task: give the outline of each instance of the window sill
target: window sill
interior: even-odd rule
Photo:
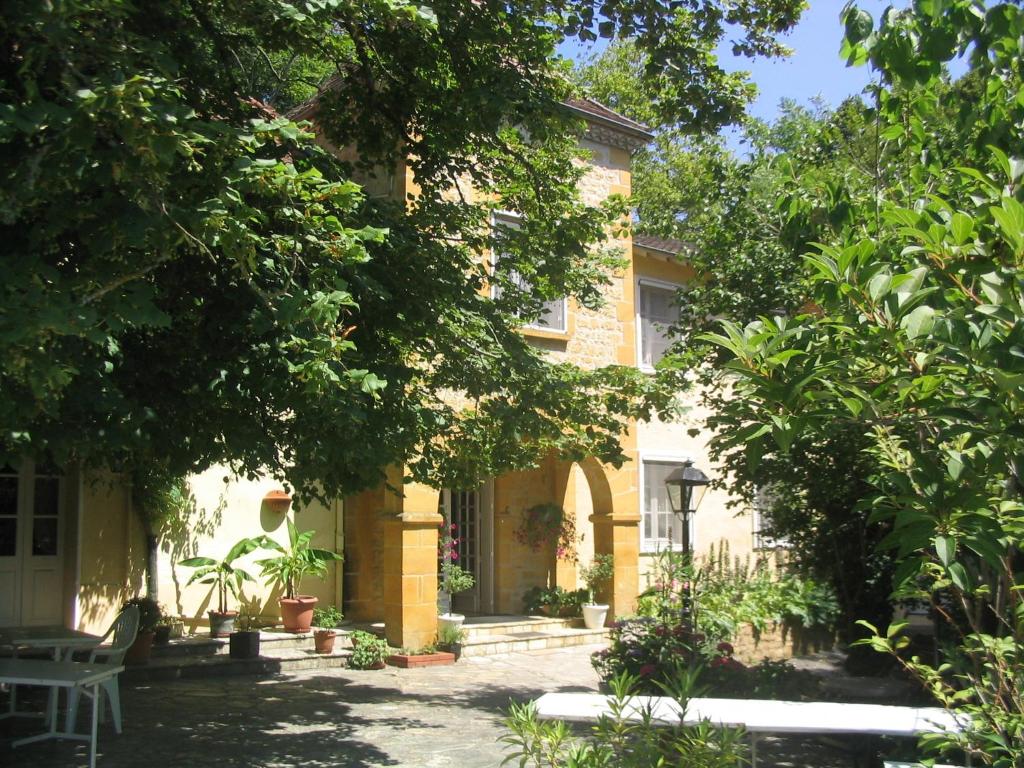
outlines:
[[[556,330],[527,326],[522,326],[521,331],[525,336],[537,338],[548,339],[567,340],[570,335],[569,330]]]

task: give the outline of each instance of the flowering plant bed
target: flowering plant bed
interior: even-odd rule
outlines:
[[[407,654],[401,653],[389,655],[386,662],[390,665],[402,668],[413,668],[454,664],[456,660],[455,654],[447,652],[438,651],[424,654]]]

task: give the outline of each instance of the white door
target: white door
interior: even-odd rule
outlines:
[[[32,462],[24,462],[19,469],[8,466],[0,467],[0,626],[63,624],[63,529],[61,511],[64,505],[65,481],[56,471],[37,466]]]
[[[475,584],[473,589],[453,596],[453,610],[465,613],[479,613],[493,610],[493,546],[492,529],[493,511],[491,483],[487,483],[478,488],[466,491],[445,490],[442,495],[444,515],[447,521],[455,526],[454,535],[457,539],[458,564],[474,576]]]

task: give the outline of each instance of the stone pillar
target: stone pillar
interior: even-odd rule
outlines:
[[[397,514],[386,514],[381,527],[383,534],[383,605],[386,636],[391,645],[397,647],[420,648],[435,641],[437,632],[437,564],[439,527],[444,519],[437,512],[437,491],[420,487],[406,486],[403,501],[403,511]]]
[[[588,477],[594,499],[594,515],[590,518],[594,525],[595,554],[612,554],[614,559],[614,572],[609,614],[610,618],[634,613],[639,589],[640,524],[641,520],[637,464],[636,433],[634,424],[621,440],[628,459],[619,469],[603,466],[599,475],[593,464],[583,463],[583,468]]]
[[[594,525],[595,543],[595,554],[612,554],[614,559],[614,572],[612,588],[609,598],[609,619],[634,613],[636,609],[636,601],[639,591],[639,528],[640,518],[638,514],[595,514],[590,518]]]

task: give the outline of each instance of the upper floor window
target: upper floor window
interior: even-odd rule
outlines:
[[[568,328],[567,320],[568,316],[566,297],[543,301],[540,315],[536,318],[523,325],[528,328],[565,333]],[[501,213],[494,216],[494,224],[511,229],[519,229],[519,217],[510,213]],[[513,270],[509,270],[510,281],[525,293],[530,293],[532,288],[528,280]],[[500,285],[494,285],[492,294],[496,299],[502,294]],[[496,250],[494,257],[495,266],[501,259],[502,255],[501,250]]]
[[[636,297],[639,352],[638,356],[640,367],[653,368],[664,356],[676,338],[669,330],[678,323],[680,316],[677,294],[678,289],[670,284],[653,282],[641,279],[638,284]]]

